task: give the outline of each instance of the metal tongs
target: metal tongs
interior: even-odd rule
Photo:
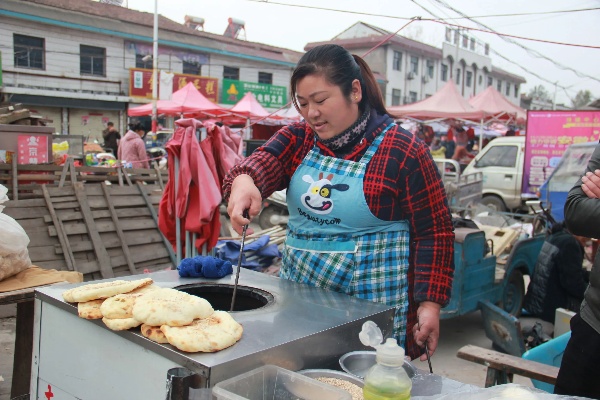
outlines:
[[[237,264],[237,268],[231,304],[230,311],[231,313],[234,309],[235,302],[237,289],[239,278],[240,272],[245,241],[246,233],[248,225],[244,225],[242,228],[242,233],[240,251]],[[243,211],[243,218],[249,218],[248,210]]]

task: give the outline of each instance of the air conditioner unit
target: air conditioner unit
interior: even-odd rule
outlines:
[[[411,80],[415,78],[415,73],[411,71],[412,72],[408,72],[407,75],[407,79]]]
[[[422,78],[422,82],[426,84],[427,83],[430,81],[430,77],[428,75],[424,75]]]

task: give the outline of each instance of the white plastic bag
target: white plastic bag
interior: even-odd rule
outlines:
[[[0,281],[6,278],[16,274],[31,266],[31,263],[28,252],[29,238],[26,232],[18,222],[8,215],[1,213],[4,208],[1,204],[8,200],[6,194],[8,190],[2,185],[0,185]]]

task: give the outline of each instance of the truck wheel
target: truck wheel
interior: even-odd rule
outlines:
[[[483,197],[480,203],[487,207],[493,210],[494,211],[503,212],[507,211],[507,209],[502,199],[496,196],[492,195],[483,196]]]
[[[500,303],[500,307],[505,311],[514,316],[517,317],[521,314],[525,291],[524,284],[523,275],[521,271],[515,269],[511,273],[505,286]]]

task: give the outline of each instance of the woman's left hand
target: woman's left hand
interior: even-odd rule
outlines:
[[[428,301],[420,303],[417,312],[418,321],[413,328],[414,339],[419,346],[424,347],[426,341],[430,357],[432,356],[437,348],[439,337],[439,333],[440,305],[433,302]],[[426,354],[422,354],[420,358],[421,362],[427,360]]]

